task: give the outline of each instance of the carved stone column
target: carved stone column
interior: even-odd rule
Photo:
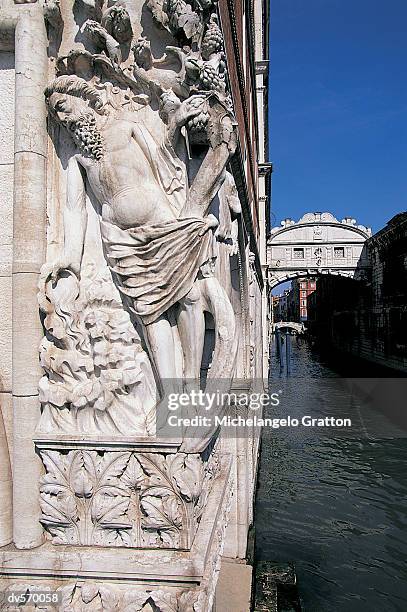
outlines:
[[[38,356],[38,349],[43,333],[39,316],[37,296],[39,272],[45,258],[46,236],[46,168],[47,146],[46,117],[43,92],[46,85],[48,68],[46,32],[42,9],[39,4],[29,8],[21,6],[15,33],[16,106],[15,123],[15,145],[13,231],[13,409],[14,462],[13,483],[13,503],[14,511],[13,524],[14,542],[18,548],[30,548],[40,545],[43,540],[43,532],[39,519],[39,479],[42,472],[41,461],[34,451],[33,436],[40,414],[40,405],[38,395],[38,384],[41,374]]]

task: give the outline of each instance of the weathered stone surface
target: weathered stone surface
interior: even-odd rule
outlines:
[[[33,440],[35,428],[39,418],[40,408],[38,396],[30,397],[13,397],[13,533],[13,541],[18,549],[29,549],[40,545],[44,539],[43,529],[40,523],[39,492],[39,483],[43,470],[40,458],[33,451]]]
[[[0,497],[3,501],[0,505],[0,547],[9,544],[12,540],[12,478],[9,451],[4,423],[3,411],[3,407],[0,412]]]
[[[14,98],[15,77],[14,60],[14,53],[10,52],[0,52],[0,110],[1,124],[2,128],[0,132],[0,165],[9,164],[13,164],[14,150],[14,115],[15,109]],[[3,193],[3,189],[0,191]]]
[[[10,276],[12,269],[12,249],[13,227],[13,193],[14,171],[13,164],[8,164],[0,165],[0,225],[1,229],[0,236],[0,276]]]
[[[38,356],[38,347],[42,337],[42,329],[38,311],[38,307],[34,309],[33,304],[38,292],[38,274],[33,273],[13,274],[12,304],[13,314],[12,328],[13,356],[12,362],[13,374],[13,394],[20,396],[32,396],[38,394],[38,382],[41,375],[41,371]]]
[[[215,610],[219,612],[248,612],[250,609],[252,585],[252,578],[253,568],[249,565],[242,563],[235,563],[227,559],[223,559],[219,577],[219,584],[216,592],[215,605]],[[237,584],[240,588],[235,588]]]
[[[7,444],[9,451],[11,466],[13,459],[13,416],[12,401],[12,397],[11,393],[0,393],[0,409],[3,420],[5,430],[6,434]]]
[[[253,441],[232,446],[232,463],[225,445],[215,441],[214,428],[203,429],[200,436],[160,440],[154,414],[164,395],[165,380],[174,379],[176,392],[206,382],[208,391],[230,386],[235,374],[253,378],[258,366],[258,335],[254,324],[260,291],[250,272],[249,250],[241,200],[231,160],[237,148],[237,132],[226,72],[226,60],[217,2],[131,0],[111,5],[78,0],[15,3],[6,0],[7,13],[0,13],[0,50],[15,47],[14,53],[0,52],[0,167],[0,311],[2,315],[0,350],[0,485],[1,545],[14,541],[1,555],[0,587],[41,585],[60,591],[66,610],[212,610],[234,480],[239,490],[233,503],[233,528],[239,531],[236,557],[245,556],[245,536],[251,516],[253,459]],[[10,494],[10,451],[13,457],[13,490]]]
[[[0,366],[0,392],[11,392],[12,386],[12,300],[12,282],[10,276],[0,277]]]

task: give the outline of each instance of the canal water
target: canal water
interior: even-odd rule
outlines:
[[[258,560],[295,563],[301,600],[306,612],[407,612],[407,428],[388,416],[390,403],[386,405],[385,393],[379,400],[380,407],[367,405],[357,396],[340,400],[343,376],[378,376],[380,372],[362,371],[361,367],[344,359],[338,361],[323,357],[307,342],[288,337],[289,347],[281,346],[282,368],[275,341],[272,347],[270,388],[282,390],[282,411],[300,419],[304,415],[317,415],[331,413],[337,415],[342,400],[344,413],[353,415],[356,426],[351,433],[323,428],[299,427],[274,429],[264,428],[256,504],[256,556]],[[269,408],[267,416],[276,416],[276,408]],[[316,398],[315,389],[323,387],[322,393]]]

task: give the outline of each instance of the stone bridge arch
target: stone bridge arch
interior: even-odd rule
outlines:
[[[371,229],[362,225],[358,225],[355,219],[347,217],[340,221],[329,212],[319,213],[307,213],[297,222],[291,219],[285,219],[280,226],[272,229],[268,240],[267,251],[269,276],[268,277],[270,290],[282,282],[305,276],[317,276],[326,274],[337,275],[358,280],[363,280],[367,279],[370,267],[365,242],[371,235]]]
[[[282,321],[273,324],[273,331],[279,330],[282,329],[290,329],[299,334],[304,333],[305,329],[306,329],[304,324],[302,323],[295,322],[291,321]]]

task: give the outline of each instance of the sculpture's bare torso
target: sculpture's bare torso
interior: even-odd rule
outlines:
[[[156,154],[156,146],[146,130],[134,123],[117,120],[106,125],[100,130],[105,151],[101,160],[94,160],[79,154],[77,159],[81,166],[85,169],[90,186],[102,208],[102,219],[124,229],[163,222],[176,218],[166,194],[154,174],[150,159]]]

